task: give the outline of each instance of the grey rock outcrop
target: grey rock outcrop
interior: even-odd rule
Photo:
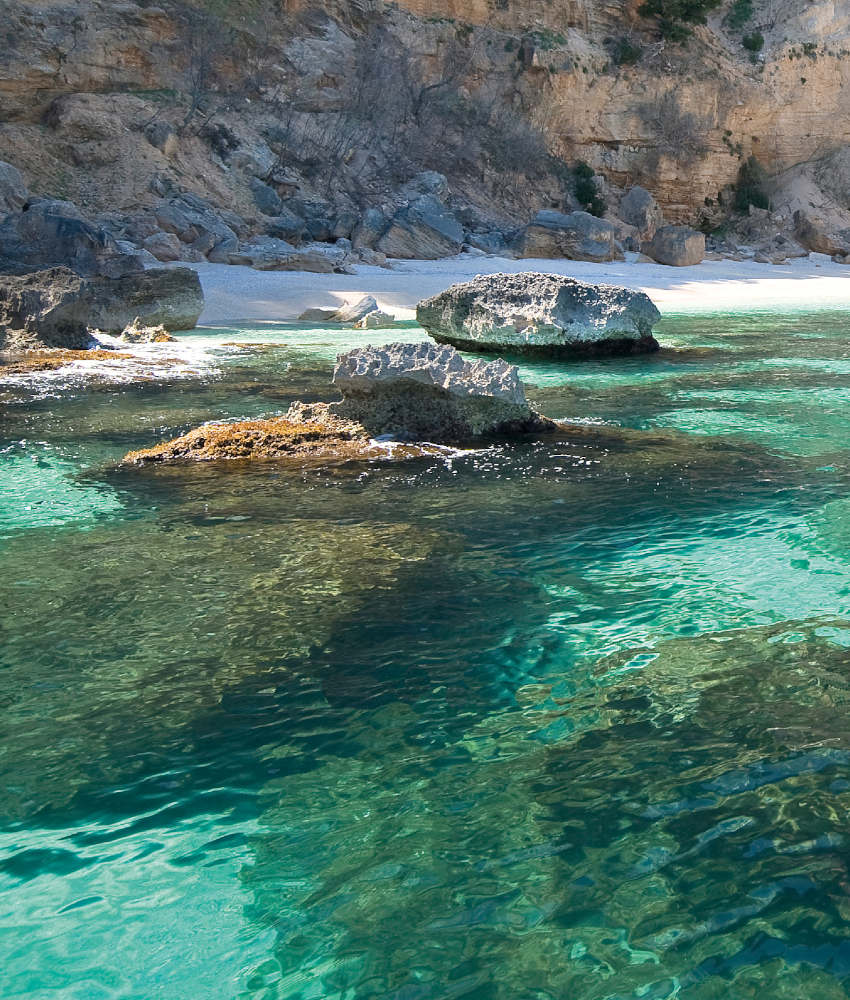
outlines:
[[[352,241],[355,248],[366,248],[373,249],[378,241],[389,225],[389,220],[383,212],[376,208],[369,208],[364,213],[359,222],[355,227],[352,234]]]
[[[0,161],[0,217],[10,212],[21,211],[29,198],[29,192],[21,174],[14,166],[4,161]]]
[[[22,350],[48,347],[78,350],[88,348],[91,338],[88,327],[94,296],[91,282],[67,268],[60,267],[18,276],[0,276],[0,350]]]
[[[250,182],[250,189],[256,205],[259,210],[266,215],[271,216],[276,216],[280,214],[283,209],[283,204],[278,194],[273,188],[258,177],[253,177]]]
[[[160,262],[171,262],[181,259],[183,252],[182,244],[173,233],[168,233],[158,230],[145,239],[142,243],[142,247],[150,253]]]
[[[155,215],[158,226],[167,232],[173,233],[180,241],[205,256],[216,247],[226,244],[235,248],[238,243],[237,233],[205,199],[190,193],[183,193],[159,203],[155,211]]]
[[[688,266],[698,264],[705,258],[705,237],[703,233],[686,226],[667,225],[658,229],[651,240],[642,244],[641,251],[656,262],[671,266]]]
[[[163,326],[168,330],[181,330],[194,328],[203,309],[204,299],[197,272],[188,267],[152,269],[116,279],[92,282],[93,295],[88,318],[88,326],[117,335],[136,320],[145,327]]]
[[[617,228],[609,222],[581,211],[565,214],[551,210],[545,210],[538,213],[532,222],[520,232],[515,248],[517,256],[523,258],[563,258],[582,261],[603,262],[623,258],[622,248],[616,238]]]
[[[73,203],[57,200],[41,200],[30,203],[25,210],[8,214],[0,225],[0,271],[18,274],[55,267],[68,267],[82,276],[98,276],[114,278],[141,271],[143,266],[136,256],[122,253],[115,240],[106,230],[87,221]]]
[[[228,263],[248,265],[258,270],[302,271],[318,273],[330,273],[339,272],[348,266],[350,259],[350,245],[345,241],[339,241],[335,244],[305,244],[297,249],[285,241],[266,236],[257,236],[248,242],[240,244],[237,250],[227,254]]]
[[[387,228],[376,242],[375,248],[392,258],[411,259],[437,259],[455,255],[460,252],[464,237],[463,228],[451,211],[433,194],[425,194],[399,210],[393,217]]]
[[[617,286],[589,284],[564,276],[534,273],[481,275],[469,282],[455,285],[438,295],[418,303],[416,320],[436,340],[465,350],[559,357],[601,356],[651,351],[659,348],[651,330],[661,315],[646,294]]]
[[[621,200],[619,208],[619,216],[628,225],[634,227],[640,240],[651,240],[656,231],[663,223],[663,218],[661,210],[654,198],[646,189],[640,186],[633,186]]]
[[[342,393],[343,401],[331,407],[338,415],[358,422],[374,435],[390,435],[408,440],[459,441],[482,435],[501,434],[554,428],[554,424],[534,412],[529,406],[516,368],[501,360],[467,362],[452,347],[421,343],[396,343],[381,347],[363,347],[338,356],[332,383]]]

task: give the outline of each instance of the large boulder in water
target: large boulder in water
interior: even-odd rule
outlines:
[[[530,408],[516,368],[501,360],[468,362],[450,347],[423,343],[395,343],[384,346],[359,348],[339,356],[332,381],[343,395],[343,400],[331,408],[341,416],[358,422],[374,435],[386,434],[411,440],[461,441],[475,436],[537,430],[555,426]]]
[[[189,267],[152,269],[113,280],[100,280],[93,282],[95,294],[89,318],[89,325],[105,332],[119,334],[137,318],[144,326],[163,326],[168,330],[182,330],[194,328],[205,304],[198,273]]]
[[[574,260],[594,262],[605,262],[623,258],[623,249],[617,238],[617,229],[612,223],[581,211],[565,214],[552,210],[544,210],[539,212],[532,222],[521,231],[514,249],[519,258],[564,258]]]
[[[59,267],[20,276],[0,277],[0,349],[11,350],[51,347],[77,350],[86,348],[91,342],[90,328],[118,335],[137,320],[144,326],[153,327],[161,325],[170,330],[188,329],[194,327],[203,308],[204,301],[197,273],[189,268],[156,269],[115,279],[81,277],[69,268]]]
[[[465,350],[559,357],[629,354],[656,350],[658,345],[652,334],[652,327],[661,318],[658,309],[644,293],[616,286],[587,284],[567,276],[532,273],[481,275],[469,282],[455,285],[443,293],[418,303],[417,321],[436,340]]]
[[[23,350],[48,347],[78,350],[86,348],[91,340],[88,325],[94,297],[91,283],[67,268],[56,268],[21,276],[0,276],[0,350]]]

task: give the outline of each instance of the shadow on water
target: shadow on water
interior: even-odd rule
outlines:
[[[185,995],[202,960],[223,995],[258,998],[538,998],[844,996],[848,982],[846,824],[850,778],[847,740],[850,490],[838,401],[850,378],[837,322],[669,321],[666,329],[693,349],[642,363],[533,366],[534,400],[545,411],[597,420],[556,440],[487,446],[465,456],[393,464],[117,469],[111,464],[125,451],[203,421],[284,409],[290,396],[327,397],[328,361],[306,351],[246,351],[204,383],[98,390],[6,408],[0,482],[12,498],[0,543],[0,697],[2,701],[0,894],[11,893],[27,933],[81,943],[63,975],[85,977],[95,955],[104,995],[142,996],[110,956],[128,942],[157,988]],[[0,923],[14,957],[5,970],[19,996],[36,996],[52,972],[36,969],[19,931]],[[129,870],[128,907],[118,917],[99,908]],[[50,492],[51,521],[33,509],[38,482]],[[134,906],[160,943],[135,938]],[[77,885],[46,919],[44,898]],[[214,915],[207,921],[187,908],[192,898]],[[719,412],[742,418],[718,433]],[[697,418],[692,392],[710,416]]]

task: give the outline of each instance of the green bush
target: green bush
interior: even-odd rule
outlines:
[[[764,37],[760,32],[756,31],[743,37],[742,41],[743,47],[754,53],[761,51],[764,45]]]
[[[586,162],[578,161],[573,168],[573,192],[580,205],[589,213],[596,216],[602,216],[606,209],[606,204],[599,194],[593,179],[595,175],[593,170]]]
[[[767,173],[756,157],[751,155],[740,167],[734,190],[733,207],[740,212],[746,212],[751,205],[761,209],[769,209],[769,198],[767,190]]]
[[[726,18],[726,23],[729,28],[733,30],[740,30],[750,20],[753,14],[753,7],[752,0],[735,0]]]
[[[633,65],[640,61],[642,54],[642,48],[627,36],[623,36],[616,41],[614,47],[612,57],[616,65]]]
[[[683,41],[690,33],[689,25],[705,23],[708,13],[720,5],[723,0],[644,0],[639,11],[644,17],[657,17],[660,31],[665,38],[674,41]]]

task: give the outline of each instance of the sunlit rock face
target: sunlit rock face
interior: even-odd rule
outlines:
[[[594,285],[561,276],[535,273],[481,275],[469,282],[455,285],[444,292],[420,303],[417,309],[418,322],[437,340],[467,350],[506,352],[515,354],[570,357],[636,353],[655,350],[659,346],[652,335],[652,327],[660,318],[659,311],[644,293],[610,285]]]

